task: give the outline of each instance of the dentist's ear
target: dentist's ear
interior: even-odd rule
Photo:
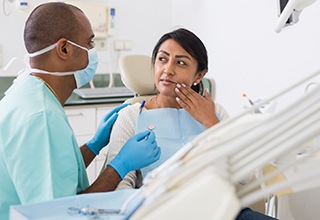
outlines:
[[[56,50],[58,55],[61,59],[67,59],[69,55],[69,50],[68,46],[70,45],[67,40],[68,39],[62,38],[57,42]]]
[[[66,55],[67,53],[67,48],[65,46],[63,49],[62,47],[62,53],[63,51]]]

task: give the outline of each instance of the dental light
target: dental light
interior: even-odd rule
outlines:
[[[317,0],[276,0],[278,1],[279,13],[279,17],[278,21],[276,25],[275,31],[278,33],[285,27],[289,25],[293,25],[299,21],[300,12],[301,13],[303,9],[314,3]]]

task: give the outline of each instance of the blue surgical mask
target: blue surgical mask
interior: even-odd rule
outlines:
[[[96,48],[88,49],[77,44],[71,41],[67,41],[71,44],[82,49],[87,51],[88,55],[88,63],[87,67],[81,70],[78,70],[70,72],[51,72],[39,69],[33,68],[31,68],[31,71],[35,73],[48,74],[59,76],[61,76],[74,75],[76,82],[77,88],[79,88],[91,81],[95,75],[98,64],[98,58]],[[55,48],[57,44],[56,43],[54,44],[49,46],[43,49],[28,55],[30,57],[34,57],[45,53]]]

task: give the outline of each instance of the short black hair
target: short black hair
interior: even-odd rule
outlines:
[[[81,11],[80,9],[72,5],[60,2],[52,2],[48,3],[45,3],[38,6],[34,9],[28,18],[25,24],[24,35],[24,41],[26,49],[30,54],[57,42],[60,38],[65,38],[69,40],[74,40],[80,33],[81,29],[81,25],[79,21],[75,12],[77,11]]]

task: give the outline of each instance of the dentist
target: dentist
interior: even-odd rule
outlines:
[[[129,139],[117,155],[93,184],[89,187],[86,168],[99,153],[101,149],[109,143],[110,134],[113,124],[117,118],[119,110],[127,105],[121,105],[110,112],[101,122],[94,137],[79,149],[72,129],[63,108],[64,104],[75,88],[79,88],[90,81],[94,76],[98,62],[97,53],[93,44],[94,35],[89,21],[81,10],[71,5],[63,3],[52,2],[43,4],[35,8],[25,23],[24,36],[25,46],[29,54],[31,68],[25,71],[6,92],[5,96],[0,102],[0,219],[7,219],[10,205],[33,203],[83,193],[113,191],[128,172],[140,169],[158,160],[161,153],[152,131],[144,131]]]

